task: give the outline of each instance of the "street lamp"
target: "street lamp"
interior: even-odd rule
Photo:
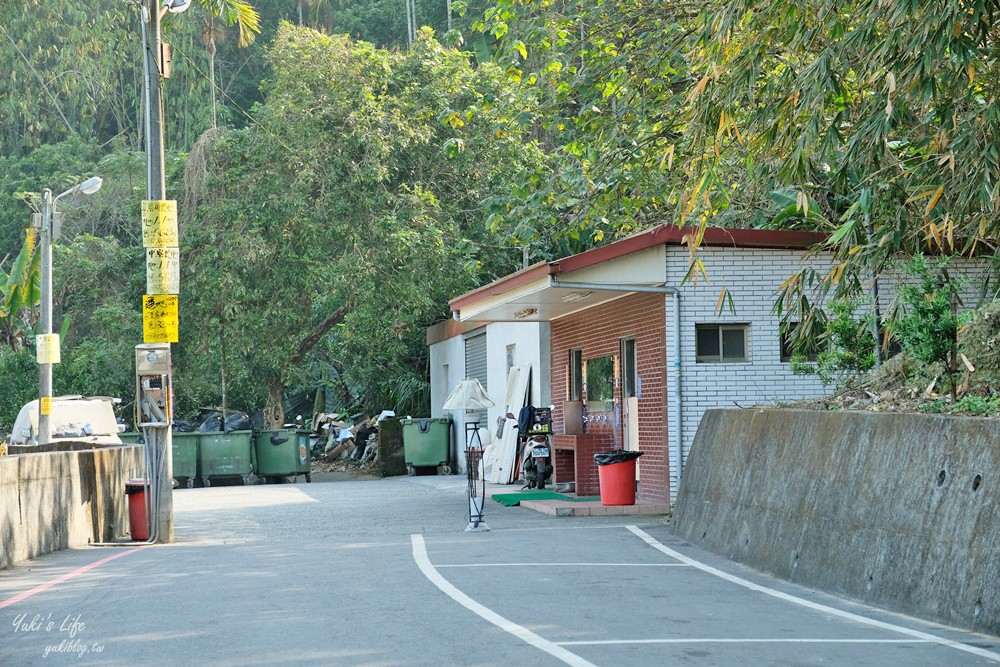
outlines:
[[[95,176],[65,191],[53,198],[51,189],[43,190],[41,229],[40,286],[41,296],[40,323],[41,333],[47,337],[52,335],[52,267],[51,248],[53,239],[58,237],[58,233],[53,234],[53,220],[56,216],[55,205],[60,198],[76,193],[93,194],[101,188],[104,180]],[[51,438],[51,422],[50,418],[52,389],[52,361],[39,361],[39,396],[38,443],[42,445],[48,444]]]

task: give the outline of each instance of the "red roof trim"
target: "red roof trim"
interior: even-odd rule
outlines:
[[[513,289],[536,281],[547,276],[551,273],[550,264],[545,262],[541,262],[499,279],[489,284],[471,291],[450,301],[449,305],[452,311],[460,311],[463,306],[477,302],[487,297],[505,293]]]
[[[487,297],[500,295],[521,286],[548,276],[575,271],[660,245],[681,245],[685,236],[696,232],[697,228],[687,227],[681,228],[671,224],[663,224],[613,243],[549,263],[540,263],[504,277],[453,299],[448,303],[453,311],[460,311],[463,306],[478,302]],[[724,228],[710,227],[705,230],[701,245],[705,247],[719,247],[806,250],[828,239],[828,234],[816,232]]]
[[[624,239],[558,261],[559,272],[571,272],[659,245],[682,245],[686,235],[696,233],[697,229],[689,227],[681,228],[671,224],[664,224]],[[711,227],[705,230],[701,246],[712,247],[785,249],[805,250],[829,238],[825,233],[812,232],[723,228]]]
[[[430,326],[427,330],[426,335],[426,341],[428,346],[453,338],[486,326],[487,322],[470,322],[464,323],[458,322],[452,319],[447,319]]]

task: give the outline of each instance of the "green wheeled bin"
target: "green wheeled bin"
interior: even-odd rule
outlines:
[[[256,473],[259,482],[266,483],[269,478],[304,475],[307,482],[311,482],[310,463],[309,431],[305,430],[283,429],[281,430],[263,430],[254,432],[254,445],[256,457]]]
[[[239,477],[245,485],[250,483],[254,468],[253,463],[253,432],[249,430],[235,430],[228,432],[199,432],[198,460],[203,486],[209,487],[213,479]]]
[[[197,477],[198,453],[200,442],[200,432],[183,432],[175,431],[171,433],[172,441],[171,454],[172,466],[172,476],[179,483],[183,482],[187,488],[192,488]]]
[[[143,432],[123,432],[118,434],[120,439],[123,444],[139,444],[140,440],[143,436]]]
[[[439,467],[444,474],[450,474],[450,457],[451,417],[436,418],[402,419],[400,423],[402,427],[404,458],[408,475],[414,475],[416,468]]]

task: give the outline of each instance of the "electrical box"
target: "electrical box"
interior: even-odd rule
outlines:
[[[167,426],[171,423],[172,401],[170,347],[169,343],[145,343],[136,346],[136,405],[138,426]]]

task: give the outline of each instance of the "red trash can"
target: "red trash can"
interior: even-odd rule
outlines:
[[[128,503],[131,538],[136,541],[145,541],[149,539],[149,528],[147,512],[148,481],[143,479],[131,479],[126,482],[125,492],[128,497]]]
[[[628,461],[606,465],[598,466],[601,502],[602,506],[635,505],[636,459]]]
[[[601,504],[605,506],[635,505],[636,465],[636,459],[643,454],[639,451],[617,450],[595,454],[594,458],[598,466]]]

